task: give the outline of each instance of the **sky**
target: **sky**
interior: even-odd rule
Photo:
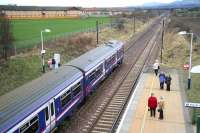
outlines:
[[[71,6],[88,7],[116,7],[133,6],[139,6],[145,3],[153,2],[168,3],[175,1],[176,0],[0,0],[0,5],[15,4],[16,4],[19,6],[65,6]]]

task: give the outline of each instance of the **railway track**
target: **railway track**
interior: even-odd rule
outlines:
[[[130,63],[130,67],[128,71],[125,73],[116,89],[114,90],[112,95],[110,96],[112,97],[106,97],[105,99],[92,117],[91,121],[84,127],[86,128],[82,130],[85,132],[93,132],[91,133],[103,132],[107,133],[108,132],[112,132],[117,119],[118,119],[120,113],[123,109],[128,100],[129,97],[132,91],[132,88],[137,80],[142,69],[151,52],[154,47],[154,42],[156,37],[157,37],[157,33],[153,40],[151,38],[145,39],[145,47],[140,52],[136,58],[136,64],[134,61]],[[131,44],[128,48],[127,46],[126,52],[132,51],[132,46]]]
[[[117,73],[115,72],[111,75],[119,75],[114,84],[112,81],[113,79],[109,77],[101,86],[102,87],[97,89],[98,92],[104,90],[99,89],[107,88],[103,95],[105,95],[102,99],[101,103],[99,104],[92,101],[85,105],[78,112],[78,114],[74,121],[77,123],[75,128],[80,128],[78,129],[68,129],[63,132],[112,132],[119,119],[120,114],[122,113],[130,94],[133,90],[132,88],[137,80],[138,77],[144,65],[150,54],[156,46],[155,41],[158,38],[153,34],[159,34],[159,31],[154,29],[159,29],[158,27],[159,19],[158,22],[153,24],[149,30],[142,35],[144,37],[138,37],[135,41],[130,43],[125,46],[125,57],[124,62],[120,69]],[[91,99],[100,99],[97,95]],[[95,111],[90,111],[91,107],[95,109]],[[87,117],[91,117],[86,122],[84,119],[88,119]],[[133,54],[133,50],[134,52],[136,54]],[[81,124],[81,122],[84,123],[85,124]]]

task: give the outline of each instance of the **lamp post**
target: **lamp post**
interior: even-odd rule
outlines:
[[[41,50],[42,64],[42,72],[45,73],[45,69],[44,56],[45,52],[43,44],[43,32],[51,32],[51,30],[49,29],[45,29],[41,31]]]
[[[190,89],[191,85],[191,73],[190,73],[192,65],[192,53],[193,47],[192,49],[193,39],[193,33],[189,33],[185,31],[183,31],[179,32],[180,35],[184,35],[188,34],[191,35],[190,49],[190,53],[189,64],[188,79],[188,89]]]

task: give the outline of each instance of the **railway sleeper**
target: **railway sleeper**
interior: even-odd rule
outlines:
[[[121,107],[118,106],[120,105],[113,104],[111,105],[109,105],[108,108],[120,109]]]
[[[113,121],[114,117],[102,117],[101,120],[108,121]]]
[[[100,131],[102,132],[94,130],[90,132],[93,133],[109,133],[106,131]]]
[[[112,127],[112,124],[108,124],[100,123],[98,122],[94,127],[93,129],[95,129],[95,127],[100,128],[104,128],[108,130]]]
[[[116,102],[118,101],[114,101],[112,102],[112,106],[122,107],[121,106],[123,102],[123,101],[118,102],[120,101]]]
[[[127,95],[130,91],[131,90],[129,90],[122,92],[118,92],[116,95],[116,97],[126,97]]]
[[[91,132],[93,133],[93,130],[95,132],[102,133],[103,132],[107,133],[111,130],[110,129],[102,127],[94,127],[94,128]]]
[[[112,104],[118,105],[119,105],[119,106],[123,104],[125,99],[123,100],[117,100],[113,101],[114,103]]]
[[[129,92],[132,87],[133,86],[129,86],[128,88],[121,87],[118,93],[122,93],[122,92],[126,93]]]
[[[121,86],[124,87],[128,87],[133,84],[134,80],[125,81],[127,80],[125,80],[122,84]]]
[[[103,114],[102,117],[115,118],[117,116],[112,114],[111,115],[107,114]]]
[[[113,121],[111,121],[99,120],[98,124],[99,123],[110,124],[112,125],[113,123]]]
[[[129,87],[129,89],[125,90],[121,88],[117,93],[116,95],[120,95],[127,94],[129,91],[130,93],[130,91],[132,87]]]
[[[121,110],[121,108],[110,108],[106,110],[107,112],[107,110],[112,111],[119,112],[117,111]]]
[[[111,120],[113,121],[105,121],[99,120],[95,126],[98,127],[98,126],[101,127],[110,127],[114,121],[116,119]]]
[[[124,85],[123,84],[120,88],[122,89],[119,90],[129,90],[131,88],[129,87],[133,85],[131,84],[130,84],[126,86]]]
[[[117,111],[113,113],[108,112],[104,112],[104,115],[109,115],[112,116],[110,115],[114,116],[118,115],[119,111]]]
[[[123,100],[127,97],[125,96],[120,96],[122,95],[116,97],[115,96],[113,100],[116,101],[125,101]]]
[[[104,114],[118,114],[118,111],[105,111]]]

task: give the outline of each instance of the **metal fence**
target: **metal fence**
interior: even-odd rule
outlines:
[[[46,36],[44,38],[44,43],[50,41],[59,39],[63,38],[67,38],[68,37],[73,36],[79,33],[90,32],[96,32],[96,27],[87,27],[83,28],[79,30],[72,32],[68,32],[59,34],[52,36],[48,36],[50,37]],[[38,47],[40,45],[41,41],[41,39],[40,38],[36,38],[36,39],[27,40],[23,41],[14,42],[14,46],[17,48],[15,48],[16,52],[15,53],[22,51],[20,50],[35,48],[33,47]],[[107,27],[111,27],[116,24],[110,23],[107,24],[101,24],[99,25],[99,29],[101,30]]]

